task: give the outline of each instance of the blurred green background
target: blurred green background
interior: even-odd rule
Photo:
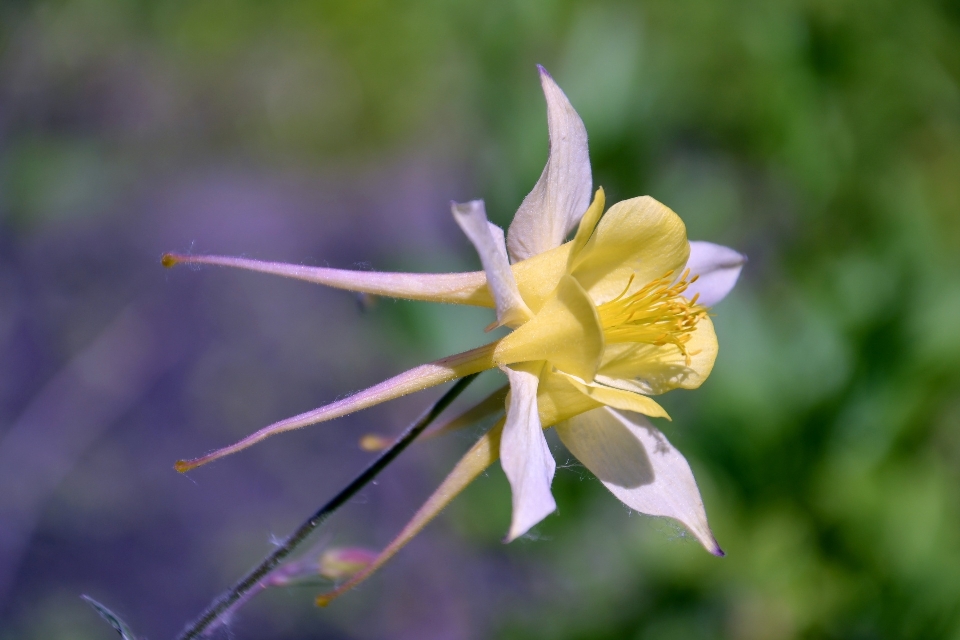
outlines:
[[[613,1],[379,1],[327,2],[67,0],[0,4],[0,423],[1,541],[0,638],[107,638],[112,634],[77,597],[83,591],[116,608],[141,635],[167,638],[314,508],[370,458],[355,448],[360,433],[402,427],[435,395],[425,394],[271,443],[181,478],[170,465],[411,366],[482,342],[485,313],[386,300],[362,314],[348,295],[221,270],[160,270],[163,250],[218,252],[330,266],[437,271],[479,267],[449,216],[447,201],[483,197],[492,220],[505,225],[541,172],[547,151],[545,111],[534,64],[547,66],[581,115],[589,132],[594,178],[611,202],[648,193],[680,213],[691,237],[731,245],[751,258],[734,293],[714,310],[721,348],[716,370],[703,388],[662,399],[675,421],[662,428],[691,462],[725,559],[712,558],[669,522],[630,514],[553,440],[559,468],[554,487],[560,509],[527,539],[501,546],[509,515],[509,490],[499,468],[489,472],[370,584],[324,611],[312,609],[310,589],[267,594],[230,624],[229,637],[678,639],[875,638],[960,638],[960,5],[955,0]],[[419,446],[333,526],[336,541],[382,547],[469,444],[466,436]],[[88,361],[125,372],[90,383]]]

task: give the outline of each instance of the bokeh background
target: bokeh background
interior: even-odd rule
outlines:
[[[704,388],[663,398],[675,421],[661,426],[694,467],[724,559],[709,556],[672,523],[629,513],[556,442],[558,512],[518,543],[500,544],[509,519],[509,488],[498,466],[481,478],[376,578],[324,611],[311,605],[318,586],[270,592],[252,601],[218,634],[233,638],[528,638],[591,639],[960,638],[960,5],[954,0],[846,0],[442,1],[65,0],[0,3],[0,639],[114,637],[78,595],[85,592],[116,610],[143,637],[169,638],[371,459],[356,444],[364,432],[396,433],[439,394],[436,389],[280,438],[181,477],[171,463],[229,443],[265,424],[324,403],[419,363],[479,344],[490,312],[381,300],[374,305],[316,286],[222,269],[161,269],[163,251],[213,252],[336,267],[423,271],[474,270],[479,262],[449,215],[449,201],[484,197],[490,217],[504,226],[539,175],[547,153],[545,111],[534,64],[544,63],[568,94],[589,130],[594,178],[612,201],[649,193],[681,214],[691,237],[728,244],[751,258],[736,291],[714,310],[722,351]],[[381,547],[393,536],[477,434],[470,432],[418,444],[331,521],[318,542]],[[464,400],[502,383],[489,373]]]

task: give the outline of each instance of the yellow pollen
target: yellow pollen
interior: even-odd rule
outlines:
[[[704,306],[697,304],[698,294],[689,300],[682,295],[690,285],[697,280],[698,276],[691,277],[688,268],[679,279],[674,280],[673,270],[628,295],[634,279],[632,275],[621,295],[599,306],[598,311],[605,338],[608,343],[636,342],[660,346],[668,344],[674,344],[685,357],[687,366],[691,364],[691,357],[699,351],[688,351],[686,347],[699,320],[708,314]]]

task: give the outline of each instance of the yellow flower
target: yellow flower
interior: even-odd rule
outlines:
[[[241,441],[204,457],[177,463],[181,472],[244,448],[274,434],[342,416],[377,403],[497,366],[509,377],[505,419],[478,442],[390,548],[350,585],[369,574],[413,535],[499,454],[513,493],[513,515],[507,541],[519,536],[557,508],[549,489],[556,467],[542,431],[554,425],[565,446],[628,506],[640,512],[677,519],[712,553],[723,555],[708,526],[699,493],[687,461],[644,416],[668,417],[652,396],[676,388],[696,388],[708,377],[717,355],[717,341],[707,309],[725,296],[735,283],[745,258],[731,249],[703,242],[688,242],[683,222],[673,211],[648,196],[617,203],[604,212],[604,191],[598,188],[591,204],[592,182],[584,124],[554,80],[541,67],[541,81],[547,102],[551,152],[540,180],[521,205],[507,233],[487,221],[482,200],[453,205],[453,216],[479,252],[484,271],[454,274],[413,274],[358,272],[273,263],[218,256],[164,256],[165,266],[186,262],[231,266],[286,276],[359,292],[418,300],[491,307],[496,310],[496,325],[514,329],[501,339],[468,352],[417,367],[355,395],[264,428]],[[576,228],[573,240],[563,241]]]

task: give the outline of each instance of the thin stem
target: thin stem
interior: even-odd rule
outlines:
[[[335,511],[372,480],[410,444],[473,380],[478,374],[474,373],[463,377],[427,410],[416,422],[409,426],[391,447],[387,449],[350,483],[301,525],[278,547],[236,584],[220,596],[179,636],[178,640],[192,640],[201,636],[208,627],[214,623],[233,605],[242,598],[286,558],[317,528]]]

